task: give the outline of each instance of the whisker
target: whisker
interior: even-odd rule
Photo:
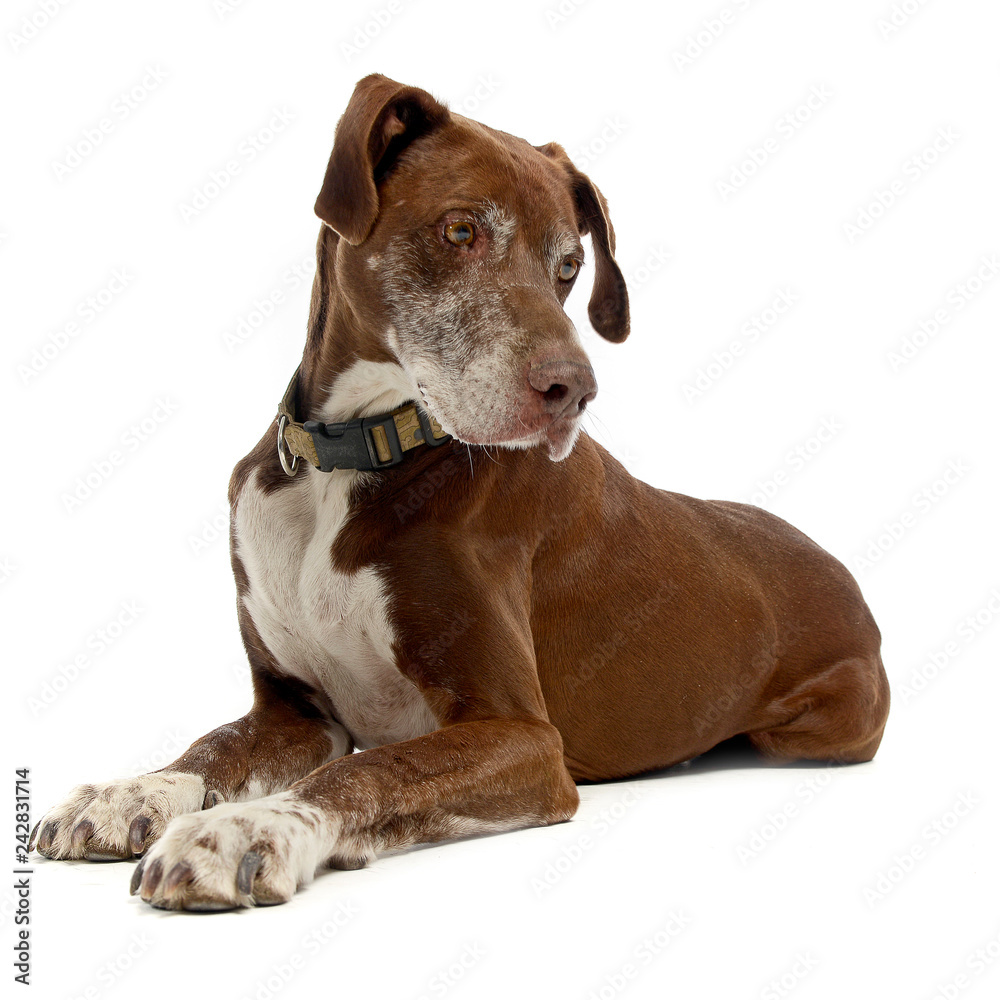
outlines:
[[[595,422],[595,426],[600,425],[604,439],[608,444],[609,449],[614,450],[618,447],[614,440],[614,436],[610,431],[606,424],[594,413],[588,408],[584,413],[584,417],[590,419]]]

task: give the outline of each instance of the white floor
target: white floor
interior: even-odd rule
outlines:
[[[977,751],[976,728],[990,726],[992,706],[966,706],[965,743],[943,755],[935,711],[896,708],[882,751],[874,763],[846,768],[761,766],[740,750],[719,753],[648,779],[581,788],[582,808],[569,824],[419,849],[380,859],[364,872],[325,872],[288,905],[212,916],[156,912],[126,892],[133,865],[47,862],[33,858],[34,982],[41,997],[159,996],[183,988],[235,998],[308,997],[316,991],[361,997],[617,997],[786,997],[931,998],[936,987],[961,989],[941,996],[990,997],[1000,990],[1000,919],[996,910],[998,813],[995,762]],[[941,713],[961,710],[962,692],[953,679],[940,681]]]

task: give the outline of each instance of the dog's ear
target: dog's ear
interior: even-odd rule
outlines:
[[[350,244],[359,244],[366,239],[378,216],[379,204],[377,185],[403,149],[419,136],[446,122],[450,115],[449,110],[424,90],[402,85],[379,74],[372,74],[359,81],[347,107],[337,126],[334,143],[321,191],[315,204],[315,213]]]
[[[582,236],[590,232],[595,255],[595,275],[588,313],[594,329],[607,340],[618,343],[626,339],[629,333],[629,304],[625,280],[614,258],[615,236],[608,212],[607,202],[600,190],[570,160],[563,147],[556,143],[549,143],[536,148],[561,166],[567,174],[576,209],[578,228]]]

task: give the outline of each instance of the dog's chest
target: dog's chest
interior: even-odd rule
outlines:
[[[388,616],[384,583],[374,569],[367,568],[353,574],[340,573],[332,565],[332,546],[339,532],[345,529],[351,473],[326,474],[307,468],[291,484],[267,494],[251,478],[240,495],[236,508],[234,545],[250,581],[243,600],[261,637],[283,671],[323,691],[333,704],[337,717],[361,749],[420,736],[438,727],[419,690],[396,667],[392,648],[394,636]]]

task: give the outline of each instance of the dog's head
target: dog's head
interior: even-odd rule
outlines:
[[[592,368],[563,306],[585,261],[581,236],[591,234],[595,273],[588,315],[597,332],[616,343],[627,337],[629,325],[626,285],[614,258],[614,235],[603,196],[556,143],[538,147],[453,113],[426,92],[374,74],[360,81],[340,122],[315,213],[338,235],[334,264],[338,291],[365,330],[378,339],[378,352],[396,360],[406,380],[446,431],[463,442],[523,448],[545,443],[553,460],[563,459],[573,448],[584,408],[597,392]]]

